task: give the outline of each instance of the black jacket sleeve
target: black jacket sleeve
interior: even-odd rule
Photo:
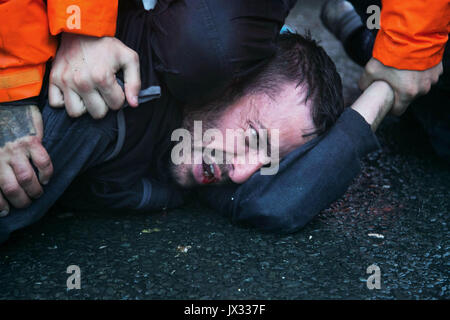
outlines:
[[[378,141],[365,120],[354,109],[347,109],[341,116],[336,124],[326,135],[315,139],[289,154],[286,158],[281,161],[278,173],[272,176],[263,176],[258,172],[242,185],[231,185],[223,187],[211,187],[199,189],[198,196],[214,208],[231,218],[232,222],[254,227],[266,231],[289,233],[299,230],[321,211],[338,198],[343,195],[361,168],[360,161],[365,155],[379,147]]]
[[[120,0],[116,37],[139,54],[143,88],[163,82],[177,100],[184,103],[202,103],[218,97],[230,84],[259,70],[275,53],[277,38],[286,18],[296,0],[188,0],[158,0],[155,10],[145,11],[140,1]]]

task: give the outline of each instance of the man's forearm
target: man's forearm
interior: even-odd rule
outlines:
[[[390,85],[383,81],[376,81],[368,88],[364,92],[353,104],[351,108],[358,112],[366,121],[371,127],[375,132],[381,122],[391,109],[394,101],[394,93]]]

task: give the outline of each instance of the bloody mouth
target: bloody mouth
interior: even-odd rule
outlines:
[[[203,174],[202,172],[203,177],[202,182],[204,184],[210,184],[215,182],[219,180],[216,177],[216,172],[215,167],[217,167],[213,164],[208,164],[203,161],[202,167],[203,169]]]
[[[204,159],[201,164],[195,164],[193,168],[193,178],[194,176],[196,182],[201,185],[210,184],[217,182],[221,180],[221,174],[222,176],[221,170],[218,165],[214,163],[210,164],[205,163]]]

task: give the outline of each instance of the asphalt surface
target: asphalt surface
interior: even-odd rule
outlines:
[[[150,214],[110,213],[72,213],[54,209],[35,225],[14,234],[6,245],[0,247],[0,299],[285,299],[450,299],[450,235],[449,231],[450,187],[450,168],[433,154],[425,135],[414,122],[406,118],[399,120],[388,118],[378,132],[383,150],[372,154],[365,160],[363,172],[343,197],[319,215],[300,232],[287,236],[268,234],[231,225],[227,220],[195,202],[175,211]],[[339,45],[322,27],[318,18],[319,1],[300,1],[287,22],[301,31],[307,25],[333,57],[344,80],[346,101],[350,103],[358,94],[356,83],[360,69],[346,58]],[[70,274],[66,273],[68,265],[79,265],[81,272],[81,289],[67,290],[66,282]],[[381,288],[371,290],[367,288],[368,268],[373,263],[380,268]]]

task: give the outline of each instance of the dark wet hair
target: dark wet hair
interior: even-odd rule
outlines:
[[[304,136],[320,135],[326,132],[337,120],[344,109],[342,82],[334,63],[322,47],[307,32],[304,36],[291,33],[281,34],[278,39],[274,56],[270,58],[263,67],[244,78],[235,78],[222,95],[209,103],[206,111],[203,104],[191,104],[185,108],[186,113],[191,113],[191,118],[195,119],[195,112],[202,114],[206,112],[218,113],[226,109],[226,107],[235,102],[241,97],[251,94],[258,94],[263,92],[273,98],[278,95],[283,84],[295,82],[298,86],[305,86],[307,90],[307,100],[311,99],[311,113],[315,127],[315,131],[305,134]]]
[[[298,86],[303,85],[307,88],[307,100],[311,99],[311,110],[312,118],[316,128],[314,132],[308,133],[306,136],[323,134],[335,123],[344,109],[342,82],[334,63],[322,47],[308,33],[304,35],[289,33],[280,35],[277,43],[276,53],[260,71],[244,79],[240,79],[231,85],[217,104],[216,108],[227,105],[248,94],[257,94],[263,92],[274,98],[279,93],[282,85],[288,82],[295,82]]]

